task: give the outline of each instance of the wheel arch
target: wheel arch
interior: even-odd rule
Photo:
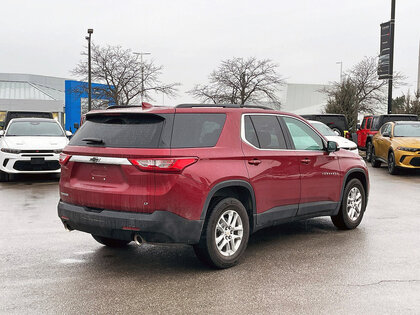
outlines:
[[[256,211],[256,203],[254,190],[252,186],[249,182],[242,180],[229,180],[218,183],[214,186],[210,191],[207,196],[205,202],[203,206],[202,213],[200,219],[203,220],[207,220],[211,212],[210,210],[214,203],[221,199],[225,197],[232,197],[238,199],[244,206],[248,214],[250,226],[250,234],[254,230]]]
[[[343,179],[343,182],[340,197],[340,202],[336,210],[335,209],[335,214],[337,214],[342,203],[344,191],[346,186],[349,181],[355,178],[359,179],[362,184],[365,191],[366,197],[366,206],[367,204],[369,192],[369,186],[368,177],[365,171],[361,168],[356,168],[348,171],[345,175]]]

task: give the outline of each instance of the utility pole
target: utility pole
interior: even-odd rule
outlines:
[[[342,71],[343,67],[343,63],[342,61],[338,61],[337,63],[336,61],[336,64],[340,64],[340,83],[344,82],[343,81]]]
[[[143,59],[143,55],[149,55],[152,53],[146,52],[133,52],[135,55],[140,56],[141,60],[140,59],[141,65],[141,103],[143,103],[144,99],[144,68]]]
[[[91,111],[91,102],[92,96],[91,77],[91,34],[93,33],[93,29],[88,29],[88,31],[87,31],[89,35],[84,38],[88,40],[88,112]]]
[[[390,76],[388,80],[388,114],[392,114],[392,100],[393,78],[393,70],[394,48],[394,44],[395,22],[395,8],[396,0],[392,0],[391,6],[391,10],[390,31],[390,57],[389,72]]]
[[[418,72],[417,87],[417,93],[420,94],[420,40],[419,42],[419,50],[418,65]]]

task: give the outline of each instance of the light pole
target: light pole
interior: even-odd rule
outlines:
[[[92,87],[91,89],[91,34],[93,33],[93,29],[88,29],[88,31],[87,31],[89,35],[85,37],[88,41],[88,111],[92,110],[91,109]]]
[[[388,108],[387,113],[390,114],[392,113],[392,104],[393,74],[393,70],[394,48],[394,42],[395,20],[395,0],[391,0],[391,10],[390,31],[390,52],[389,56],[390,59],[389,64],[390,64],[389,68],[389,72],[390,76],[388,82]]]
[[[146,52],[133,52],[135,55],[140,56],[141,60],[140,59],[141,65],[141,103],[143,103],[144,93],[144,68],[143,59],[143,55],[149,55],[152,53]]]
[[[336,64],[340,64],[340,83],[344,82],[343,81],[342,72],[343,63],[342,61],[338,61],[337,63],[336,61]]]

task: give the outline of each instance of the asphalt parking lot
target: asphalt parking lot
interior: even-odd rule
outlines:
[[[115,313],[224,313],[235,314],[264,313],[377,313],[420,313],[420,192],[420,173],[405,172],[397,176],[391,176],[385,167],[378,169],[370,169],[371,191],[367,211],[360,227],[352,231],[337,231],[327,217],[287,224],[260,231],[252,236],[244,258],[238,266],[225,270],[212,270],[198,262],[190,246],[162,246],[146,245],[139,247],[133,244],[122,250],[105,248],[92,239],[90,235],[75,231],[69,233],[65,231],[56,213],[58,198],[58,177],[19,177],[13,183],[0,183],[0,312],[5,314],[44,313]]]

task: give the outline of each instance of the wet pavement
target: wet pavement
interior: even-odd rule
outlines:
[[[322,313],[326,314],[345,313],[389,313],[420,314],[420,173],[406,173],[396,176],[389,175],[386,168],[370,169],[371,191],[367,212],[360,227],[352,231],[337,231],[328,218],[320,218],[287,224],[259,231],[251,237],[248,248],[240,264],[228,270],[211,270],[200,263],[189,246],[162,246],[146,245],[138,247],[132,243],[127,249],[110,249],[97,244],[90,235],[76,231],[66,232],[56,214],[56,205],[58,201],[58,178],[45,176],[40,178],[21,176],[11,183],[0,183],[0,313],[9,314],[38,313],[48,314],[105,313],[115,314],[132,313],[154,314],[167,313],[223,313],[236,314],[265,313]]]

